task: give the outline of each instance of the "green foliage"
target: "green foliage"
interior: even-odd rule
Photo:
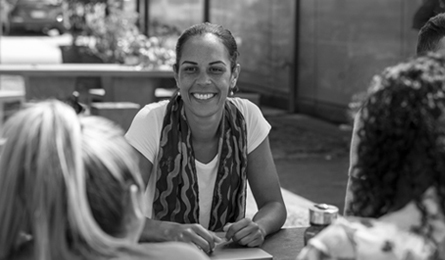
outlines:
[[[105,0],[66,0],[64,1],[70,5],[83,4],[81,5],[91,4],[102,3],[106,3],[109,1]]]
[[[168,39],[153,37],[148,37],[141,33],[135,24],[137,20],[138,16],[136,12],[123,11],[117,1],[104,3],[105,1],[81,1],[79,0],[75,2],[88,2],[88,4],[82,5],[77,3],[71,11],[78,16],[74,16],[77,20],[81,14],[82,18],[75,28],[72,28],[73,40],[73,44],[87,46],[90,51],[107,63],[122,63],[139,66],[145,68],[171,67],[175,61],[174,45]]]

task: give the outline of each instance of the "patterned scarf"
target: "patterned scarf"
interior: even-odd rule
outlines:
[[[199,223],[199,207],[198,182],[190,130],[186,118],[181,98],[178,94],[168,103],[161,134],[155,198],[153,204],[153,208],[155,219],[180,223]],[[210,215],[209,230],[220,231],[227,222],[234,222],[244,217],[245,213],[247,166],[247,137],[246,124],[243,116],[233,103],[227,100],[225,104],[225,109],[220,126],[221,134],[219,142],[219,153],[220,157],[215,184]]]

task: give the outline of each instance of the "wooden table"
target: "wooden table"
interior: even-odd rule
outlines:
[[[161,87],[170,87],[174,86],[174,75],[172,70],[141,70],[136,67],[117,64],[0,64],[0,74],[13,75],[20,75],[24,78],[26,94],[26,100],[47,98],[52,97],[61,99],[65,99],[72,94],[74,90],[81,92],[81,95],[88,95],[88,89],[83,89],[76,85],[80,77],[97,77],[101,79],[101,84],[105,91],[104,101],[129,102],[133,102],[142,105],[156,101],[154,94],[156,88]],[[168,86],[165,85],[167,81]]]
[[[304,246],[304,231],[306,228],[299,227],[297,228],[285,228],[267,237],[265,242],[261,248],[266,251],[272,255],[274,260],[295,260],[298,254]]]

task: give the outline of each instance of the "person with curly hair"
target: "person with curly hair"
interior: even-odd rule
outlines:
[[[441,259],[445,256],[442,248],[445,236],[445,75],[445,58],[438,54],[431,53],[385,69],[382,74],[374,77],[369,89],[368,95],[363,102],[358,114],[357,137],[359,141],[355,150],[357,157],[353,165],[354,178],[351,186],[352,196],[348,206],[349,213],[358,217],[341,218],[308,242],[308,246],[300,253],[299,259]]]
[[[434,52],[438,53],[445,54],[445,13],[441,13],[429,19],[426,23],[421,29],[418,35],[417,42],[416,51],[416,55],[419,56],[424,55],[430,52]],[[350,214],[349,211],[349,202],[351,199],[350,184],[353,178],[353,168],[357,157],[356,150],[358,139],[357,134],[358,120],[355,116],[354,121],[353,133],[351,141],[350,160],[348,179],[348,186],[346,194],[344,214],[346,215]],[[357,107],[359,107],[358,102],[351,102],[352,110],[356,110]],[[361,99],[362,93],[357,95],[357,99]]]

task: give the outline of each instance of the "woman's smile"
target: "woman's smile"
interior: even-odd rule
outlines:
[[[200,100],[208,100],[216,96],[216,94],[214,93],[192,93],[192,96],[197,99]]]

